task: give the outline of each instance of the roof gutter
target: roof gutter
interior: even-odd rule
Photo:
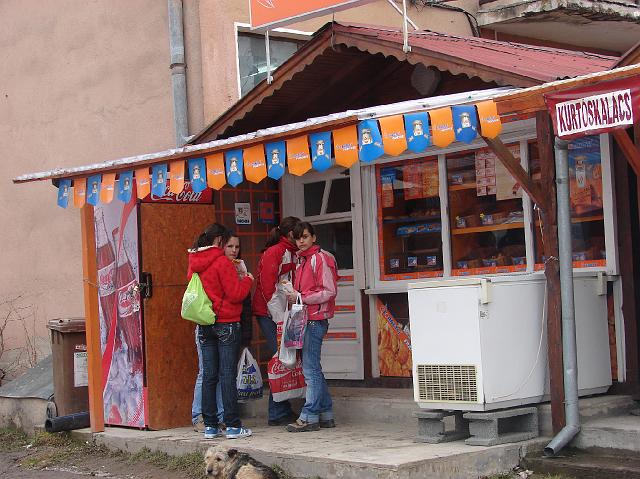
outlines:
[[[186,70],[184,41],[183,18],[183,5],[182,0],[168,0],[169,40],[170,38],[170,64],[172,87],[174,126],[177,147],[183,146],[186,142],[189,136],[188,131],[188,112],[186,78]]]

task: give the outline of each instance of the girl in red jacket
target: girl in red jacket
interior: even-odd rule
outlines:
[[[321,351],[323,339],[328,330],[328,320],[333,317],[335,308],[335,299],[337,292],[337,269],[335,258],[315,244],[316,238],[313,226],[306,222],[300,222],[294,229],[293,233],[298,249],[298,262],[294,278],[294,286],[295,292],[290,295],[290,302],[295,301],[299,293],[303,302],[307,307],[308,321],[305,332],[302,353],[303,372],[307,388],[305,402],[298,419],[286,427],[289,432],[299,432],[316,431],[322,428],[333,428],[335,425],[332,408],[332,401],[321,365]]]
[[[259,323],[262,332],[267,342],[267,351],[272,357],[278,349],[277,338],[277,325],[272,319],[268,310],[267,304],[274,294],[278,282],[285,279],[292,282],[295,265],[293,260],[297,249],[292,236],[292,232],[295,226],[300,220],[295,217],[287,217],[282,219],[280,225],[272,230],[271,236],[259,261],[256,276],[256,289],[253,297],[252,306],[253,313]],[[275,402],[270,392],[268,410],[268,424],[272,426],[282,426],[287,424],[296,417],[292,411],[289,401]]]
[[[240,281],[235,267],[230,259],[226,257],[222,248],[229,238],[230,230],[216,223],[211,225],[197,238],[193,249],[189,250],[189,265],[188,274],[189,280],[194,272],[199,274],[204,289],[212,303],[213,310],[216,315],[216,322],[210,326],[198,326],[198,339],[201,345],[203,368],[202,403],[202,413],[205,426],[204,435],[205,439],[221,436],[216,413],[216,387],[219,380],[222,386],[222,397],[227,438],[238,438],[252,435],[251,430],[242,426],[238,413],[236,381],[236,372],[238,352],[241,339],[240,322],[243,301],[252,286],[253,278],[250,272]]]

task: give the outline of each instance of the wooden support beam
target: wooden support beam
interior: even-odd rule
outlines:
[[[536,114],[536,123],[541,172],[542,189],[546,195],[546,203],[542,213],[542,228],[543,250],[545,258],[545,271],[547,291],[547,326],[548,364],[550,376],[550,388],[552,419],[552,427],[555,435],[566,425],[566,419],[564,405],[564,376],[562,334],[561,298],[559,256],[557,224],[557,198],[555,178],[555,157],[553,143],[554,137],[551,119],[545,110]]]
[[[524,190],[537,205],[543,209],[545,209],[546,198],[521,165],[519,160],[515,158],[511,152],[502,142],[498,137],[491,139],[492,138],[482,137],[488,146],[507,169],[512,176],[516,179]]]
[[[627,134],[625,130],[613,130],[612,134],[625,156],[628,162],[634,171],[636,176],[640,178],[640,152]]]
[[[94,221],[94,207],[86,205],[80,210],[81,218],[82,252],[83,280],[86,338],[88,365],[88,383],[90,423],[92,432],[104,432],[104,415],[102,379],[99,312],[96,255]]]

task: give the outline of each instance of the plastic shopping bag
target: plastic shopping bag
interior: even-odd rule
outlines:
[[[281,280],[276,284],[276,288],[271,298],[267,303],[267,308],[272,319],[277,324],[284,321],[284,315],[286,314],[288,307],[287,293],[293,292],[293,287],[290,281],[286,280]]]
[[[296,364],[297,358],[297,351],[295,348],[287,347],[285,345],[285,333],[288,324],[290,311],[287,311],[284,317],[279,338],[280,346],[277,354],[281,362],[288,368],[294,368]],[[280,323],[277,328],[280,329]]]
[[[304,398],[306,393],[306,387],[303,373],[301,360],[297,359],[293,369],[284,366],[276,353],[268,363],[268,377],[270,389],[275,402],[280,402],[296,398]]]
[[[248,348],[244,348],[240,359],[238,363],[236,384],[237,388],[237,395],[239,401],[251,399],[260,399],[263,394],[263,383],[261,373],[257,363]]]
[[[304,340],[304,336],[308,319],[307,306],[303,304],[300,294],[298,294],[296,303],[292,305],[283,333],[283,345],[287,348],[302,349]]]
[[[181,310],[181,316],[185,319],[200,325],[210,325],[214,324],[216,317],[212,307],[212,303],[204,289],[201,281],[197,273],[193,273],[191,279],[183,296]]]

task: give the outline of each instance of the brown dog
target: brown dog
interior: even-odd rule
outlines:
[[[248,454],[239,452],[235,449],[227,450],[219,445],[214,447],[210,447],[205,454],[205,475],[220,479],[279,479],[274,471],[264,464],[250,457]]]

